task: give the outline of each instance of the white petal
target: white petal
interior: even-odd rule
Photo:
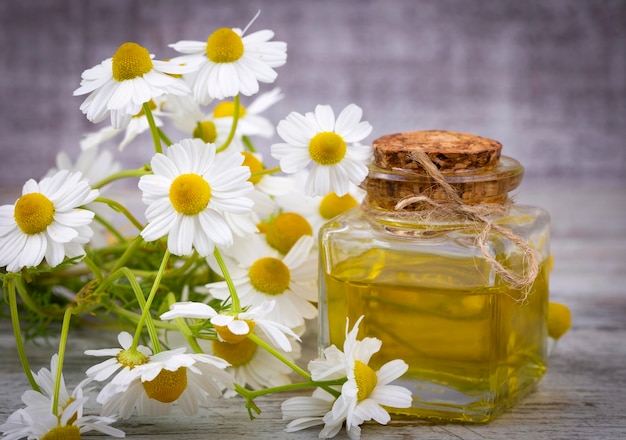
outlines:
[[[168,248],[172,254],[180,256],[191,255],[193,248],[193,239],[195,232],[194,218],[190,216],[182,215],[176,217],[176,219],[170,230],[168,238]]]
[[[378,384],[385,385],[397,379],[405,373],[408,369],[408,365],[402,360],[396,359],[385,364],[376,372],[378,379]]]
[[[218,314],[213,308],[206,304],[197,302],[179,302],[171,305],[170,307],[170,311],[166,312],[160,316],[160,320],[168,320],[178,318],[189,318],[206,319],[214,317]]]
[[[317,105],[315,109],[315,116],[318,124],[323,132],[335,132],[335,118],[334,113],[331,106],[327,105]]]

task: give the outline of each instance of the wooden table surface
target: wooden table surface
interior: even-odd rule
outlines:
[[[573,328],[560,342],[550,358],[549,370],[535,391],[512,409],[487,425],[430,424],[414,420],[392,420],[387,427],[370,422],[363,426],[362,439],[507,439],[533,440],[620,439],[626,437],[626,193],[621,186],[522,186],[518,201],[543,206],[551,212],[553,221],[552,247],[555,263],[551,279],[551,298],[569,305],[573,318]],[[256,420],[250,421],[242,400],[225,399],[215,400],[215,405],[193,418],[188,418],[175,410],[169,417],[158,419],[132,418],[114,425],[126,431],[127,437],[137,439],[236,439],[253,437],[264,439],[316,439],[320,429],[315,428],[297,433],[284,433],[285,424],[281,419],[280,404],[288,395],[260,397],[257,401],[264,413]],[[9,414],[21,406],[20,395],[29,386],[20,368],[8,318],[0,322],[0,421],[4,422]],[[71,332],[65,371],[66,382],[72,389],[94,359],[81,354],[85,348],[115,346],[115,335],[80,330]],[[50,357],[56,350],[56,341],[26,347],[35,370],[47,365]],[[309,337],[305,344],[305,361],[315,354],[314,337]],[[110,438],[100,435],[88,435],[93,439]],[[343,430],[336,438],[347,439]]]

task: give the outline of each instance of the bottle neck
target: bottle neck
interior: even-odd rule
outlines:
[[[508,193],[517,188],[523,177],[523,167],[514,159],[502,155],[500,162],[494,167],[463,172],[438,172],[434,175],[409,170],[399,169],[388,170],[375,166],[371,166],[367,177],[361,187],[368,193],[363,206],[369,211],[414,212],[437,210],[444,214],[447,209],[452,214],[456,211],[467,209],[481,210],[478,208],[464,208],[464,206],[473,207],[483,204],[488,211],[498,211],[497,204],[506,207],[509,203]]]

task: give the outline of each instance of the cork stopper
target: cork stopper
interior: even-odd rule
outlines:
[[[368,176],[362,186],[367,192],[366,203],[370,209],[395,210],[399,201],[411,196],[424,196],[437,203],[446,203],[450,201],[450,197],[436,179],[443,179],[453,188],[463,204],[473,205],[481,203],[505,204],[509,192],[517,187],[522,179],[523,169],[519,162],[509,157],[501,156],[502,145],[497,141],[470,134],[436,130],[397,133],[383,136],[373,141],[374,153],[374,163],[370,168]],[[415,210],[433,209],[428,203],[416,203],[402,208],[402,210]],[[424,168],[421,161],[429,159],[435,166],[431,168],[438,177]],[[418,155],[416,151],[425,153]]]
[[[415,131],[385,135],[373,141],[374,153],[374,163],[381,168],[390,169],[399,168],[407,170],[423,170],[422,166],[410,155],[411,151],[417,148],[421,149],[437,167],[441,172],[460,172],[482,168],[489,168],[498,164],[502,147],[501,142],[471,134],[437,130]]]

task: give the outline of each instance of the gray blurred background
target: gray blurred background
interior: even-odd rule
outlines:
[[[30,177],[39,179],[54,163],[55,152],[79,153],[78,143],[84,133],[102,128],[88,122],[78,108],[84,97],[72,97],[82,72],[111,56],[123,41],[136,41],[164,60],[177,54],[166,45],[182,39],[204,40],[218,27],[244,27],[260,8],[261,14],[249,32],[267,28],[276,31],[275,39],[288,42],[288,64],[278,69],[278,85],[287,97],[266,114],[276,123],[291,111],[307,112],[319,103],[331,104],[337,111],[353,101],[362,107],[374,130],[368,142],[383,134],[414,129],[444,129],[475,133],[502,141],[505,153],[520,159],[526,168],[526,181],[626,186],[626,0],[351,0],[337,1],[223,0],[3,0],[0,4],[0,187],[19,187]],[[152,150],[131,146],[117,157],[131,168],[148,161]],[[264,151],[270,141],[257,145]],[[274,86],[262,85],[263,92]]]

